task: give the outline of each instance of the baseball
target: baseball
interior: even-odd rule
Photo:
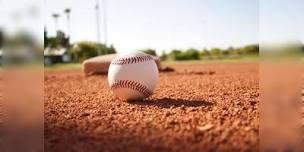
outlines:
[[[140,52],[134,52],[127,54],[121,54],[114,58],[111,63],[109,68],[108,75],[108,80],[110,88],[115,95],[120,99],[128,101],[141,99],[151,96],[159,80],[158,75],[158,69],[153,57],[147,54]]]

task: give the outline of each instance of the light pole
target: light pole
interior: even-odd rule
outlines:
[[[99,0],[96,0],[96,7],[95,5],[96,13],[96,23],[97,37],[97,42],[101,43],[100,42],[100,15],[99,4]]]
[[[71,9],[67,8],[64,10],[64,12],[67,16],[67,36],[70,40],[70,33],[71,35],[70,30],[70,17]]]
[[[106,9],[106,0],[102,0],[103,4],[103,19],[104,33],[104,43],[106,47],[107,45],[107,17],[106,14],[107,16],[106,12],[107,14]]]
[[[58,14],[53,14],[52,16],[53,16],[55,25],[56,35],[58,31],[58,18],[61,16]]]
[[[107,22],[106,5],[106,0],[102,0],[102,12],[103,14],[102,19],[103,19],[102,21],[103,25],[104,45],[108,46],[107,45]],[[97,0],[96,3],[95,10],[96,8],[96,18],[97,34],[97,41],[100,42],[101,42],[100,29],[100,5],[99,0]]]

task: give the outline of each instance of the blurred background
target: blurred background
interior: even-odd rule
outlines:
[[[160,1],[141,1],[137,0],[127,1],[108,1],[104,0],[74,1],[70,0],[62,1],[46,1],[45,23],[45,64],[52,64],[53,62],[81,62],[85,59],[93,56],[118,52],[125,52],[139,50],[154,55],[160,56],[162,60],[167,60],[171,61],[180,60],[201,60],[224,59],[238,59],[243,57],[254,58],[258,56],[258,9],[259,5],[258,1],[239,0],[233,4],[228,2],[220,1],[201,1],[197,0],[185,1],[178,0]],[[64,56],[62,61],[58,61],[54,56]]]
[[[248,0],[237,0],[233,3],[222,1],[196,0],[184,1],[180,0],[156,1],[141,1],[137,0],[127,1],[116,1],[99,0],[77,1],[67,0],[63,1],[55,0],[35,0],[25,0],[21,2],[29,5],[15,5],[13,1],[4,1],[0,3],[4,9],[1,9],[1,35],[9,35],[13,32],[21,31],[27,33],[18,35],[33,35],[40,44],[44,41],[43,53],[45,66],[57,63],[79,63],[88,58],[99,55],[139,50],[150,54],[159,56],[162,60],[169,61],[194,60],[241,59],[256,59],[259,52],[259,42],[290,42],[303,43],[303,21],[300,14],[301,1],[297,0],[293,2],[285,1],[281,3],[252,1]],[[284,14],[284,10],[291,10]],[[43,29],[42,32],[36,28]],[[29,20],[36,20],[30,23]]]
[[[301,95],[302,87],[298,85],[284,90],[290,84],[301,84],[301,68],[304,45],[304,21],[303,17],[304,11],[304,1],[300,0],[236,0],[232,1],[220,0],[110,0],[0,0],[0,54],[2,90],[2,111],[6,110],[13,114],[5,116],[1,114],[1,122],[5,122],[6,128],[13,126],[23,126],[39,132],[35,136],[37,140],[24,145],[28,146],[34,143],[38,143],[36,149],[41,150],[43,135],[43,77],[44,69],[50,69],[55,66],[79,67],[84,60],[101,55],[134,51],[141,51],[157,56],[166,63],[202,63],[234,61],[274,61],[275,66],[267,64],[261,64],[260,87],[267,88],[260,93],[261,98],[271,103],[261,107],[261,111],[267,111],[278,105],[277,98],[281,99],[279,109],[288,108],[284,113],[287,119],[274,118],[278,113],[261,115],[262,118],[269,118],[276,121],[271,125],[266,122],[267,130],[275,129],[277,125],[292,122],[296,122],[287,128],[293,130],[292,135],[298,134],[296,127],[301,119]],[[24,128],[16,128],[8,132],[13,133]],[[4,120],[19,120],[11,123]],[[285,106],[285,103],[298,106]],[[296,109],[300,113],[291,113]],[[15,137],[15,134],[7,134],[11,137]],[[281,92],[281,97],[274,96]],[[281,140],[289,139],[282,136]],[[286,75],[281,80],[282,73]],[[268,81],[273,79],[278,80],[273,82]],[[273,68],[277,71],[272,73]],[[284,66],[278,64],[283,62]]]
[[[17,7],[13,1],[0,1],[2,16],[0,22],[0,43],[3,48],[5,34],[8,40],[12,36],[30,37],[40,45],[37,49],[43,47],[44,65],[51,65],[57,63],[79,63],[88,58],[99,55],[133,51],[137,50],[159,56],[162,60],[169,61],[192,60],[239,59],[256,59],[259,52],[259,42],[282,43],[289,42],[303,44],[303,20],[301,15],[301,0],[276,2],[271,0],[266,2],[243,0],[237,0],[232,3],[219,0],[214,1],[206,0],[201,1],[197,0],[184,1],[180,0],[156,1],[141,1],[137,0],[127,1],[114,0],[116,1],[98,0],[78,1],[66,0],[62,1],[56,0],[23,0]],[[14,42],[8,41],[8,45]]]

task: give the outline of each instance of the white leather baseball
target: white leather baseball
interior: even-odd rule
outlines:
[[[153,57],[147,54],[140,52],[134,52],[127,54],[121,54],[114,58],[111,63],[108,72],[108,79],[109,85],[113,93],[119,98],[127,101],[141,99],[150,96],[153,92],[159,80],[158,75],[158,69]]]

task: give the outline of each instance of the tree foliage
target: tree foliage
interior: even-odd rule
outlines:
[[[167,55],[163,54],[162,56],[166,56],[167,59],[172,60],[196,60],[200,59],[200,55],[199,51],[193,48],[191,48],[185,51],[179,50],[173,50]]]
[[[72,57],[74,62],[82,62],[86,59],[100,55],[116,53],[116,52],[115,48],[111,45],[112,46],[108,47],[103,44],[98,43],[89,41],[80,41],[82,42],[75,43],[71,50]]]
[[[204,49],[200,51],[196,49],[192,48],[185,50],[177,50],[175,49],[170,52],[167,54],[163,51],[162,56],[161,54],[161,59],[172,60],[190,60],[209,59],[215,59],[232,58],[241,57],[245,55],[258,55],[259,53],[259,45],[255,44],[251,45],[247,45],[243,47],[237,48],[230,47],[226,49],[216,48],[212,48],[208,50],[209,49]]]
[[[48,45],[48,39],[47,34],[48,34],[45,28],[44,29],[44,47],[45,49]]]
[[[241,47],[241,52],[245,54],[258,54],[259,52],[259,46],[257,45],[248,45],[246,46],[242,48]]]
[[[182,51],[180,50],[172,50],[168,55],[168,59],[171,60],[181,60],[182,58],[181,53],[182,55]]]
[[[61,31],[57,31],[57,33],[55,37],[45,37],[45,47],[49,47],[54,48],[63,47],[68,48],[70,45],[69,39],[65,34],[65,33]],[[45,31],[45,35],[47,34]]]
[[[218,59],[222,58],[222,50],[218,48],[212,48],[210,51],[211,58],[220,58]]]
[[[157,56],[156,51],[157,50],[151,49],[146,49],[142,50],[139,50],[147,54],[154,55],[152,56]]]
[[[168,56],[165,51],[162,51],[162,53],[160,57],[161,60],[167,60]]]
[[[0,29],[0,50],[3,46],[4,40],[4,35],[2,29]]]
[[[182,53],[182,56],[184,60],[199,60],[200,58],[200,54],[198,50],[193,48],[191,48]]]

